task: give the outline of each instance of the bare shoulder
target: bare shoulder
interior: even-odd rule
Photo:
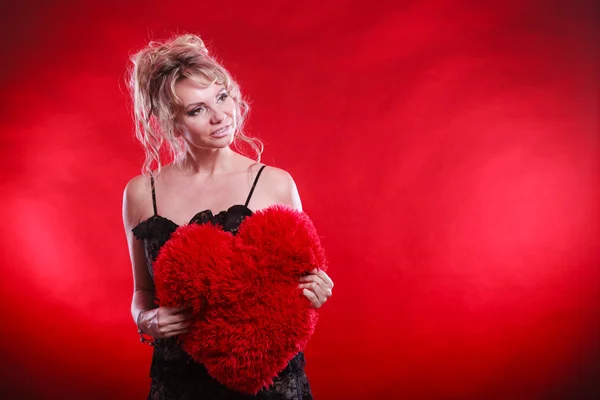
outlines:
[[[129,180],[125,187],[124,192],[124,199],[127,199],[131,201],[141,200],[145,198],[150,191],[151,190],[150,186],[149,177],[142,175],[137,175]]]
[[[151,195],[151,190],[150,179],[144,175],[137,175],[129,180],[124,189],[123,198],[123,216],[124,224],[128,226],[135,226],[140,221],[143,214],[143,206]]]
[[[249,172],[250,183],[254,180],[261,169],[260,184],[264,187],[268,187],[272,186],[276,188],[293,185],[294,181],[291,175],[285,170],[259,162],[245,156],[239,156],[245,170]]]
[[[288,188],[295,185],[294,180],[290,173],[283,169],[272,166],[266,165],[266,167],[263,171],[263,176],[262,178],[267,180],[275,186],[279,188]]]
[[[294,180],[290,173],[283,169],[267,165],[264,169],[261,176],[260,181],[273,197],[274,202],[278,204],[288,205],[301,211],[302,207],[298,191]]]

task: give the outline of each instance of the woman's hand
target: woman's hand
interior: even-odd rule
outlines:
[[[314,269],[307,275],[300,278],[300,283],[299,288],[303,289],[303,294],[310,300],[311,304],[314,308],[320,308],[332,294],[334,283],[324,271],[318,269]]]
[[[181,307],[161,307],[146,311],[144,311],[140,318],[140,323],[143,333],[151,336],[157,339],[162,339],[186,333],[188,333],[187,329],[190,324],[193,317],[191,307],[187,306]]]

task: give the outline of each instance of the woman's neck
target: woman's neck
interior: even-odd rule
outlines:
[[[196,148],[192,151],[188,151],[184,160],[179,167],[181,171],[187,174],[208,177],[219,174],[233,172],[235,161],[235,153],[228,147],[224,148],[216,149],[206,149]]]

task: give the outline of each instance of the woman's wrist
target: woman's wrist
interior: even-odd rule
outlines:
[[[144,308],[138,312],[136,320],[136,326],[139,328],[137,329],[143,332],[141,333],[144,333],[143,324],[143,314],[151,309],[147,308]]]
[[[152,309],[142,309],[138,314],[138,315],[136,319],[136,324],[138,329],[138,333],[140,336],[140,342],[143,343],[147,343],[152,346],[154,341],[153,337],[144,332],[142,320],[143,318],[143,313],[144,313],[151,310]],[[148,338],[143,335],[149,336],[149,338]]]

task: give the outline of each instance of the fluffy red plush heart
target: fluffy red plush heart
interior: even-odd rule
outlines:
[[[211,376],[230,388],[241,392],[255,394],[262,388],[270,386],[274,378],[298,352],[304,349],[315,328],[317,313],[298,287],[300,277],[315,268],[326,270],[326,262],[319,238],[311,221],[305,213],[283,206],[273,206],[248,216],[240,225],[236,236],[211,224],[192,224],[179,227],[161,249],[154,265],[156,295],[160,306],[191,305],[196,316],[190,333],[180,336],[181,345],[196,361],[204,364]]]

